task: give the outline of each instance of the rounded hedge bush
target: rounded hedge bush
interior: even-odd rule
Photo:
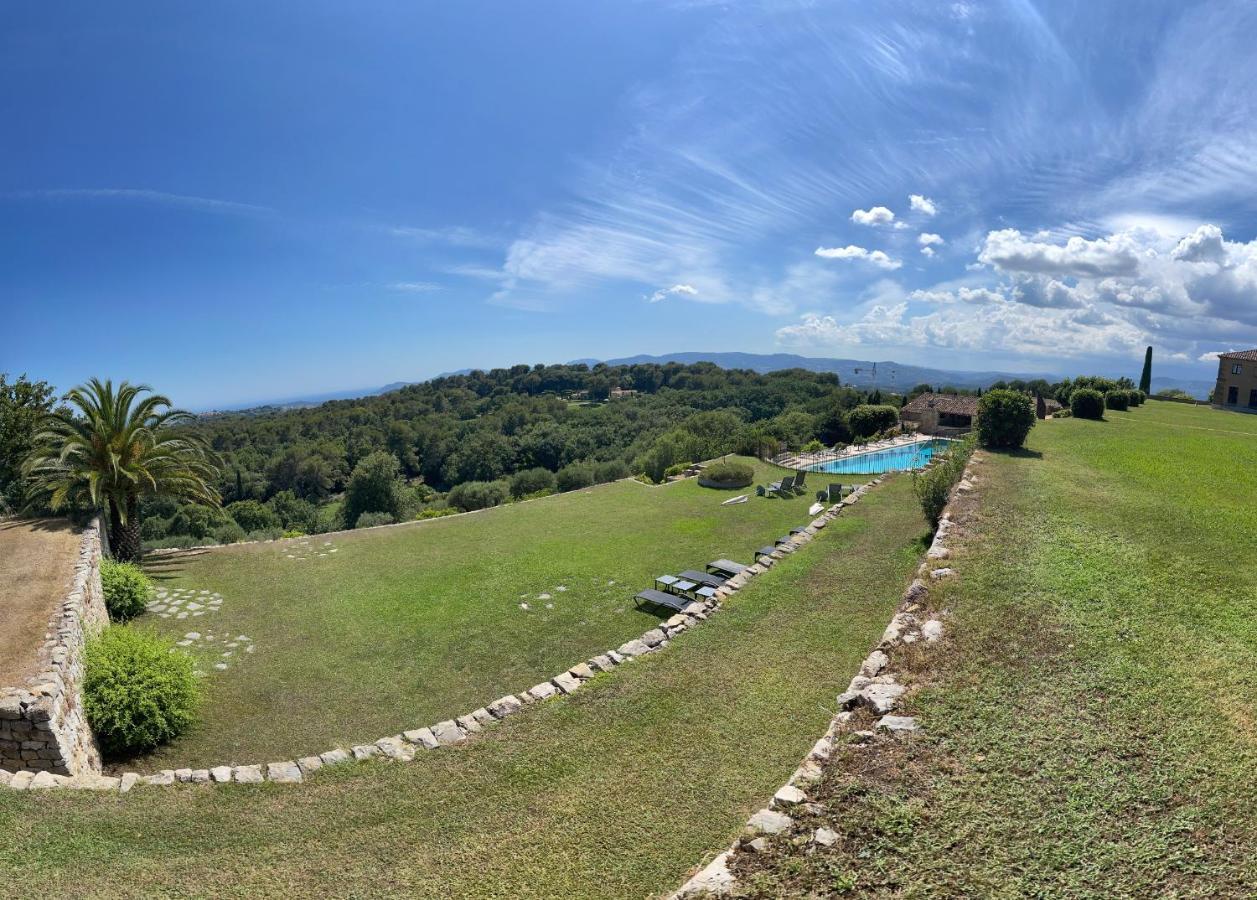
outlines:
[[[1087,387],[1073,391],[1070,398],[1070,409],[1073,417],[1088,419],[1102,419],[1105,405],[1105,397],[1098,391]]]
[[[878,405],[864,404],[856,407],[847,414],[847,424],[855,438],[865,438],[894,427],[899,422],[899,412],[895,407],[887,405]]]
[[[1106,392],[1104,396],[1105,408],[1120,411],[1126,411],[1129,406],[1129,391],[1119,389]]]
[[[744,487],[752,483],[755,474],[752,466],[744,463],[729,461],[719,461],[710,465],[700,474],[699,482],[702,486],[720,489],[730,489]]]
[[[83,690],[84,706],[88,720],[104,753],[115,757],[149,750],[185,732],[194,723],[199,694],[192,658],[183,652],[172,652],[169,644],[152,633],[131,628],[111,626],[86,644]]]
[[[152,591],[152,583],[138,566],[102,558],[100,569],[100,574],[105,604],[111,620],[124,621],[143,613]]]
[[[1146,400],[1147,396],[1141,389],[1128,390],[1129,400],[1129,405],[1133,407],[1141,406]]]
[[[1014,449],[1023,446],[1029,431],[1035,425],[1036,419],[1034,403],[1029,395],[1016,391],[1004,389],[994,389],[985,393],[979,400],[975,426],[979,440],[984,447]]]

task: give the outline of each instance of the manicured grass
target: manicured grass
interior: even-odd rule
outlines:
[[[121,797],[59,792],[0,794],[0,876],[39,894],[132,895],[543,897],[644,897],[675,889],[691,866],[729,843],[747,817],[786,779],[833,713],[833,699],[881,632],[920,555],[924,528],[907,478],[892,478],[828,527],[808,547],[779,564],[729,601],[720,613],[664,650],[598,677],[575,696],[528,709],[457,749],[426,753],[409,764],[369,762],[328,770],[301,787],[270,784],[141,788]],[[624,486],[651,498],[691,488]],[[346,718],[369,715],[370,699],[362,693]]]
[[[889,896],[1252,897],[1257,883],[1257,558],[1257,418],[1153,401],[1129,412],[1107,412],[1105,423],[1070,419],[1038,424],[1023,455],[989,455],[983,470],[978,528],[955,563],[959,576],[935,589],[936,603],[953,611],[951,647],[923,658],[915,678],[929,685],[910,704],[926,730],[923,736],[877,755],[853,748],[840,754],[819,791],[842,838],[835,849],[810,855],[783,853],[762,868],[750,863],[748,895],[772,896],[849,887],[856,893]]]
[[[147,614],[141,621],[176,639],[191,631],[217,636],[212,646],[194,646],[206,674],[207,700],[197,729],[149,757],[123,763],[140,771],[291,758],[364,741],[467,713],[507,693],[516,693],[639,634],[661,618],[658,610],[636,609],[631,598],[658,575],[702,566],[720,556],[751,562],[753,550],[806,521],[812,495],[766,499],[725,507],[720,503],[739,492],[704,489],[691,480],[655,488],[627,481],[462,516],[398,527],[313,537],[308,540],[232,547],[150,561],[149,568],[160,586],[217,592],[225,598],[221,610],[182,620]],[[224,646],[223,637],[251,639],[253,652]],[[757,475],[762,482],[774,470],[760,465]]]

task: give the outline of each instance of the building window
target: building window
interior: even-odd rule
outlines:
[[[1252,389],[1249,396],[1248,407],[1251,408],[1257,409],[1257,389]]]
[[[1238,388],[1235,386],[1229,386],[1227,390],[1227,396],[1226,403],[1229,405],[1234,405],[1238,403]]]
[[[1242,374],[1243,368],[1241,364],[1233,364],[1231,374],[1236,375]]]

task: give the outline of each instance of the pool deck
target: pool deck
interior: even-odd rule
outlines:
[[[929,435],[914,434],[910,435],[900,435],[893,438],[879,441],[860,446],[850,445],[838,451],[830,450],[789,455],[778,461],[781,466],[798,470],[817,471],[811,467],[826,463],[859,456],[878,451],[909,446],[913,444],[929,442],[938,438]]]

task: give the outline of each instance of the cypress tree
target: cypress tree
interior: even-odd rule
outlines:
[[[1146,350],[1145,358],[1142,372],[1139,384],[1139,389],[1147,395],[1151,395],[1151,386],[1152,346],[1148,346]]]

